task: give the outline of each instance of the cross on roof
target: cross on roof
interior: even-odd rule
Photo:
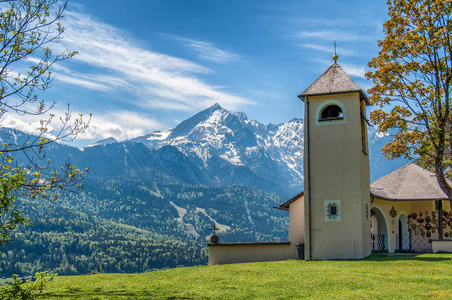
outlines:
[[[213,227],[208,229],[211,231],[213,231],[213,235],[216,235],[216,231],[219,231],[220,229],[216,227],[216,225],[214,221],[213,223]]]
[[[336,62],[338,58],[337,54],[336,53],[336,47],[337,49],[336,41],[334,41],[334,51],[333,60]]]

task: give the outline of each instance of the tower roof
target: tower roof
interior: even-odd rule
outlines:
[[[332,94],[351,93],[358,92],[363,100],[369,103],[368,99],[364,92],[360,88],[335,61],[326,71],[305,90],[297,96],[302,99],[309,96],[315,96]]]

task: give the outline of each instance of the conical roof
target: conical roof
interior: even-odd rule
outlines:
[[[412,163],[410,163],[373,182],[370,186],[371,196],[385,200],[400,201],[427,200],[448,200],[447,196],[444,193],[439,186],[435,173],[425,169]],[[448,181],[452,186],[452,181]]]
[[[368,99],[365,94],[339,65],[335,62],[316,80],[304,91],[297,97],[304,98],[310,96],[346,93],[358,92],[367,103]]]

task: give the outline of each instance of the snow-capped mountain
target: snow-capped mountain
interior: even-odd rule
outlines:
[[[100,140],[93,144],[85,146],[84,148],[94,147],[95,146],[102,145],[104,146],[110,144],[116,143],[118,142],[115,138],[111,137],[108,138]]]
[[[294,119],[286,123],[275,125],[271,124],[265,125],[253,120],[248,120],[244,113],[233,113],[223,108],[218,103],[182,122],[176,128],[163,132],[155,132],[129,141],[135,143],[142,143],[151,149],[158,149],[169,145],[175,147],[185,155],[209,171],[220,182],[226,180],[217,171],[228,164],[233,170],[231,175],[236,175],[237,168],[247,169],[259,177],[268,181],[272,181],[279,185],[284,194],[291,195],[303,188],[303,165],[302,161],[303,145],[303,121],[299,119]]]
[[[270,124],[266,125],[254,120],[248,120],[244,113],[233,113],[216,104],[211,107],[182,122],[173,129],[162,132],[156,132],[124,142],[118,142],[111,138],[100,141],[93,145],[85,147],[82,152],[76,148],[53,144],[47,147],[47,154],[57,166],[61,165],[65,157],[82,169],[89,168],[92,176],[103,176],[107,178],[133,178],[161,184],[179,184],[202,185],[212,187],[225,187],[235,184],[246,186],[273,193],[284,199],[290,198],[303,190],[303,175],[304,125],[302,119],[294,119],[282,124]],[[392,138],[387,134],[383,135],[378,133],[374,127],[369,127],[368,134],[369,138],[371,182],[407,163],[406,159],[392,160],[385,160],[379,149]],[[4,134],[0,135],[0,139],[6,142],[17,142],[29,140],[28,135],[12,130],[8,135],[4,128]]]
[[[370,176],[370,183],[388,174],[398,168],[408,163],[409,159],[401,158],[390,160],[386,160],[386,158],[382,155],[381,151],[382,147],[392,139],[392,135],[396,132],[394,130],[390,130],[389,133],[379,133],[376,127],[372,127],[368,126],[368,142],[370,153],[369,152]]]
[[[303,189],[303,173],[304,125],[302,119],[294,119],[282,124],[270,124],[266,125],[254,120],[249,120],[244,113],[233,113],[223,108],[218,103],[182,122],[173,129],[162,132],[155,132],[129,141],[135,143],[142,143],[150,149],[159,149],[165,146],[172,146],[176,148],[193,162],[207,171],[206,176],[219,185],[238,183],[262,188],[261,184],[257,185],[255,181],[259,179],[279,186],[278,190],[283,191],[282,195],[294,195]],[[369,145],[371,149],[371,155],[370,160],[372,181],[405,164],[407,160],[386,161],[380,153],[381,147],[388,141],[389,137],[378,134],[374,128],[369,127]],[[244,173],[238,176],[238,172]],[[271,191],[277,191],[274,187]]]

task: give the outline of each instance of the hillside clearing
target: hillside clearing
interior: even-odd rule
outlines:
[[[328,298],[335,299],[433,299],[438,298],[447,299],[452,297],[452,254],[423,254],[421,255],[374,255],[367,259],[356,261],[299,261],[293,260],[273,262],[192,267],[171,269],[139,274],[101,274],[82,276],[57,276],[40,299],[216,299],[220,298],[225,299],[276,299],[308,297],[314,299]]]

